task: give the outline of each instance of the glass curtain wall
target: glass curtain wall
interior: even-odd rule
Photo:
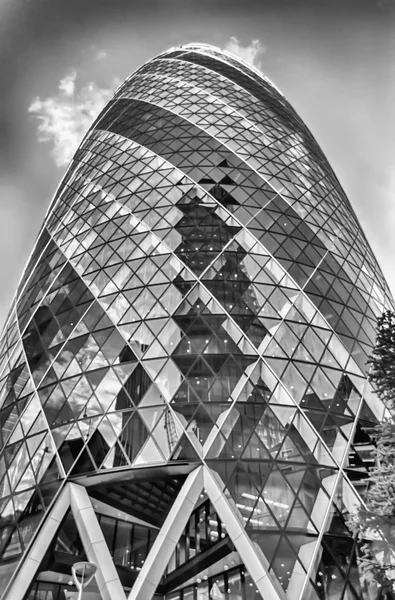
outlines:
[[[170,50],[147,62],[123,83],[83,139],[57,191],[19,285],[0,342],[0,589],[6,589],[67,480],[86,485],[89,477],[100,476],[102,488],[94,492],[114,505],[160,529],[188,471],[201,464],[215,473],[225,497],[231,500],[248,536],[264,554],[272,581],[293,599],[355,600],[363,596],[355,567],[356,549],[345,522],[364,495],[374,445],[366,429],[383,417],[384,410],[366,380],[366,360],[374,345],[376,317],[393,305],[388,287],[347,197],[312,134],[277,88],[265,77],[239,59],[200,43]],[[202,509],[193,518],[167,572],[183,568],[183,560],[205,553],[230,527]],[[139,547],[151,547],[141,532],[103,516],[100,522],[117,564],[139,566]],[[229,573],[209,576],[182,593],[250,598],[256,589],[239,570],[233,586]],[[141,478],[133,484],[124,474],[135,469]]]

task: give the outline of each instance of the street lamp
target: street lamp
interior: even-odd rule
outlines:
[[[81,600],[82,596],[82,590],[87,587],[90,582],[94,576],[97,570],[97,566],[95,563],[87,562],[76,562],[72,567],[72,575],[76,586],[79,591],[78,600]]]

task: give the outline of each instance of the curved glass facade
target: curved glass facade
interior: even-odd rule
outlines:
[[[363,495],[373,444],[363,428],[383,416],[383,408],[366,381],[366,361],[374,343],[376,317],[393,303],[385,281],[346,196],[313,136],[280,92],[267,79],[240,60],[209,46],[193,45],[175,48],[149,61],[122,84],[84,138],[57,191],[17,291],[1,340],[0,573],[5,599],[65,485],[72,481],[86,488],[93,502],[101,503],[96,513],[125,591],[130,590],[188,475],[200,466],[213,475],[259,559],[279,598],[353,600],[364,597],[358,578],[355,544],[344,522]],[[169,562],[164,565],[157,597],[172,599],[264,598],[256,577],[245,571],[246,558],[231,532],[233,525],[215,511],[209,490],[203,489]],[[47,561],[38,566],[28,596],[34,600],[53,586],[52,598],[63,598],[62,585],[44,574],[67,571]],[[82,556],[60,529],[55,550],[63,555]],[[129,514],[133,526],[115,513]],[[225,569],[224,556],[234,560]]]

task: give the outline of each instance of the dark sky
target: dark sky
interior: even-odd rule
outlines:
[[[395,248],[395,135],[395,5],[393,0],[242,0],[235,2],[223,0],[0,0],[0,199],[0,276],[3,283],[0,298],[0,323],[5,315],[51,198],[64,172],[64,166],[55,166],[52,142],[38,142],[38,118],[29,109],[37,98],[51,102],[59,95],[59,82],[72,72],[76,73],[76,94],[91,84],[99,90],[111,87],[115,79],[122,80],[141,64],[158,53],[181,43],[202,42],[224,48],[232,37],[236,37],[242,47],[257,39],[265,50],[259,57],[262,70],[281,90],[313,132],[346,191],[391,287],[395,292],[395,276],[392,265]]]

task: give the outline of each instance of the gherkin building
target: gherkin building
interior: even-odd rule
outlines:
[[[85,600],[354,600],[375,598],[378,593],[360,580],[357,561],[360,551],[346,521],[363,500],[374,447],[366,428],[382,419],[386,411],[367,382],[367,359],[374,345],[376,318],[393,305],[390,292],[346,195],[313,136],[278,89],[258,71],[229,53],[199,43],[171,49],[144,64],[120,86],[84,137],[54,197],[16,293],[2,335],[0,349],[0,595],[3,600],[72,600],[79,595],[70,571],[75,562],[88,561],[97,565],[96,575],[82,593]]]

